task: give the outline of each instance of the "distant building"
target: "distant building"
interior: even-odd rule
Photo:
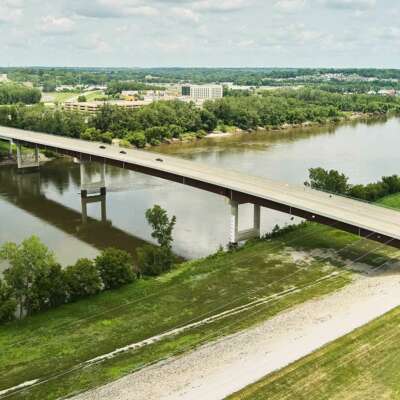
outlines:
[[[114,100],[112,101],[101,101],[79,102],[65,102],[63,105],[64,110],[69,111],[76,111],[92,113],[97,112],[102,106],[107,105],[116,106],[129,109],[134,109],[142,107],[151,103],[151,101],[145,100],[130,101],[120,100]]]
[[[0,82],[7,82],[8,80],[8,75],[6,74],[0,74]]]
[[[181,94],[185,97],[189,97],[194,100],[198,100],[215,99],[223,97],[223,85],[182,85],[181,90]]]
[[[385,96],[395,96],[396,94],[396,90],[392,89],[383,89],[378,91],[378,94]]]

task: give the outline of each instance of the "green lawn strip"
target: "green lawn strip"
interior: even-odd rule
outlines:
[[[398,399],[400,394],[400,307],[381,317],[285,368],[268,376],[260,381],[229,397],[228,400],[263,400],[302,399],[306,400],[339,399]]]
[[[300,287],[309,284],[333,271],[340,271],[343,263],[335,257],[330,257],[331,265],[320,255],[310,264],[304,265],[302,261],[293,261],[285,246],[295,247],[299,250],[324,249],[341,250],[345,245],[353,244],[339,254],[354,260],[369,251],[374,250],[363,260],[377,266],[384,260],[389,260],[394,251],[383,246],[376,250],[379,245],[336,230],[313,224],[308,224],[273,240],[250,243],[239,251],[201,260],[184,263],[175,270],[157,279],[143,280],[118,290],[103,293],[94,297],[0,327],[0,391],[33,379],[50,377],[59,372],[66,371],[82,362],[113,350],[188,323],[249,302],[258,297],[272,295],[295,285]],[[346,276],[339,285],[332,285],[330,281],[322,282],[318,287],[281,299],[267,314],[247,321],[242,328],[247,327],[299,302],[311,297],[337,289],[349,281],[350,277]],[[121,376],[127,373],[127,366],[118,367],[119,356],[108,369],[106,362],[99,366],[99,379],[92,377],[96,385]],[[151,348],[140,350],[145,352],[145,363],[157,361],[158,357],[167,357],[169,353],[163,350],[152,352]],[[135,360],[138,354],[134,353],[126,358],[128,372],[141,364]],[[228,334],[215,327],[220,323],[222,328],[227,320],[223,320],[210,326],[202,327],[201,331],[211,329],[217,335]],[[33,394],[37,389],[43,398],[52,398],[52,391],[46,392],[47,384],[31,390]],[[92,387],[90,383],[80,384],[79,379],[64,392]],[[196,345],[190,339],[192,332],[185,332],[182,340],[192,346]],[[179,349],[179,338],[174,338],[172,348]],[[60,381],[68,377],[61,378],[48,383],[63,386]],[[51,397],[43,397],[45,392]],[[163,346],[162,342],[154,346]]]
[[[93,101],[97,98],[103,96],[104,96],[104,92],[100,90],[96,90],[98,91],[94,91],[83,93],[83,94],[86,98],[87,101]]]

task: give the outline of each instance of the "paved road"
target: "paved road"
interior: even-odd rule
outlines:
[[[195,162],[145,151],[130,149],[123,149],[127,154],[120,154],[121,148],[107,144],[103,150],[98,143],[5,127],[0,127],[0,137],[29,142],[35,144],[57,148],[103,158],[106,162],[115,161],[142,167],[149,169],[182,177],[182,183],[190,179],[202,182],[247,195],[299,209],[305,212],[340,222],[384,236],[395,241],[400,241],[400,212],[369,204],[339,196],[331,195],[298,185],[293,185],[264,178],[249,175],[231,170],[219,168]]]

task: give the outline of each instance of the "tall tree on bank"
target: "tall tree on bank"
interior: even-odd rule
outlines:
[[[172,251],[172,246],[173,238],[172,234],[176,221],[176,217],[169,218],[167,212],[158,205],[156,205],[152,208],[147,210],[145,216],[153,231],[151,235],[157,241],[160,246],[156,247],[149,245],[144,246],[138,249],[139,270],[142,275],[152,276],[156,276],[166,271],[170,270],[174,261],[174,257]]]

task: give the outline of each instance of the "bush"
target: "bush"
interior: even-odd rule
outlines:
[[[170,248],[166,247],[155,247],[151,245],[145,245],[137,250],[139,267],[139,271],[141,275],[146,276],[157,276],[161,274],[170,270],[173,264],[174,258]]]
[[[196,132],[196,138],[200,139],[205,137],[207,134],[207,132],[203,130],[200,130]]]
[[[169,136],[167,132],[166,128],[157,126],[155,127],[149,128],[145,130],[145,135],[146,141],[152,145],[156,145],[160,144],[163,139]]]
[[[95,259],[96,266],[100,273],[105,289],[117,288],[125,284],[133,282],[136,277],[133,268],[133,261],[130,255],[124,251],[112,248],[108,248],[101,253],[102,254]]]
[[[80,134],[80,138],[84,140],[95,141],[96,141],[100,140],[102,135],[100,131],[94,128],[88,128]]]
[[[103,143],[106,143],[111,144],[113,139],[113,134],[110,132],[104,132],[106,133],[102,133],[100,138]]]
[[[0,323],[8,322],[15,319],[15,314],[17,306],[17,302],[14,296],[12,289],[4,282],[0,278]]]
[[[127,140],[132,144],[139,148],[141,148],[145,147],[146,143],[146,138],[144,132],[138,131],[134,132],[130,132],[126,137],[126,141]]]
[[[126,148],[132,148],[132,147],[131,143],[128,140],[124,139],[120,139],[119,143],[119,147]]]
[[[45,270],[40,271],[37,275],[32,285],[33,290],[36,294],[36,300],[32,306],[32,311],[36,312],[56,307],[66,303],[67,299],[67,285],[65,279],[65,275],[60,264],[53,263]]]
[[[66,281],[68,288],[68,296],[70,301],[74,301],[80,298],[99,293],[103,288],[103,283],[99,271],[91,260],[83,258],[85,259],[79,259],[74,265],[67,267],[65,273]]]
[[[77,99],[78,101],[79,102],[86,102],[87,100],[87,99],[84,95],[80,95],[80,97],[79,95]]]

